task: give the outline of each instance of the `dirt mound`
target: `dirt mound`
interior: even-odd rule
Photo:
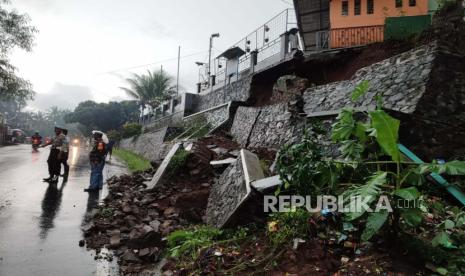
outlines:
[[[209,163],[215,155],[204,143],[194,143],[190,152],[183,166],[171,174],[165,185],[149,191],[144,183],[150,179],[150,174],[144,173],[114,177],[108,180],[109,194],[100,208],[94,211],[93,219],[91,224],[83,227],[87,247],[99,251],[103,246],[114,250],[119,259],[121,272],[125,275],[137,274],[160,259],[163,250],[165,245],[163,237],[173,231],[191,224],[202,222],[208,200],[210,186],[214,175]]]

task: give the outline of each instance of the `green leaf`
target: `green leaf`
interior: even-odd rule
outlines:
[[[451,249],[453,248],[457,248],[457,247],[453,245],[451,240],[450,239],[449,234],[445,233],[447,232],[441,231],[443,232],[438,233],[432,241],[432,246],[435,247],[440,246]]]
[[[367,134],[366,133],[368,129],[368,126],[365,124],[361,122],[356,122],[355,131],[354,135],[359,139],[359,141],[363,143],[366,142],[367,138]]]
[[[400,121],[392,117],[382,110],[376,110],[369,113],[372,122],[372,126],[376,131],[376,139],[378,143],[385,152],[391,156],[393,160],[399,162],[400,160],[400,155],[399,150],[397,146],[398,140],[398,134],[400,123]]]
[[[409,187],[407,188],[399,189],[394,192],[394,194],[406,200],[414,200],[418,198],[421,195],[417,188],[413,187]]]
[[[369,198],[370,200],[366,203],[368,204],[372,203],[379,195],[381,190],[381,186],[386,183],[387,173],[379,171],[373,174],[368,180],[366,184],[362,185],[353,185],[350,189],[343,193],[344,201],[349,201],[353,197]],[[350,221],[358,218],[364,214],[366,210],[362,210],[362,212],[353,212],[345,213],[346,218]]]
[[[448,270],[446,268],[440,267],[436,269],[436,272],[441,275],[446,275],[448,274]]]
[[[358,100],[361,96],[365,95],[369,88],[369,81],[365,80],[361,82],[356,86],[351,95],[351,100],[354,102]]]
[[[407,225],[411,227],[415,227],[419,225],[422,221],[423,217],[423,215],[420,209],[414,208],[410,208],[406,209],[401,209],[401,215]]]
[[[346,140],[341,142],[341,146],[339,149],[341,152],[343,157],[347,159],[360,159],[361,155],[364,150],[364,149],[363,145],[354,140]]]
[[[465,175],[465,161],[454,160],[454,161],[447,162],[443,164],[432,163],[428,164],[422,164],[418,167],[420,167],[420,173],[424,174],[427,173],[434,173],[441,174],[445,173],[449,175]]]
[[[354,132],[356,128],[355,121],[353,117],[353,110],[347,109],[343,109],[339,114],[337,118],[337,122],[332,126],[332,138],[335,142],[349,139]]]
[[[451,175],[465,175],[465,163],[464,161],[454,160],[455,161],[451,161],[444,164],[446,174]]]
[[[444,229],[449,230],[454,228],[455,227],[455,223],[452,220],[446,219],[443,224],[444,225]]]
[[[384,211],[373,213],[371,213],[368,217],[366,225],[361,237],[363,241],[367,241],[373,237],[385,223],[388,217],[388,213],[386,210],[382,210]]]

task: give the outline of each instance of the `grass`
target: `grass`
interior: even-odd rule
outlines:
[[[185,164],[189,155],[189,151],[183,150],[185,149],[179,149],[171,159],[168,165],[167,172],[168,176],[174,176]]]
[[[113,150],[113,154],[124,162],[128,167],[131,172],[139,171],[143,171],[147,169],[151,168],[151,166],[150,161],[139,155],[131,151],[123,149],[118,148]]]

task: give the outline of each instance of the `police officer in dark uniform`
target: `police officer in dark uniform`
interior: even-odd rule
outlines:
[[[60,168],[61,164],[60,163],[59,156],[65,137],[62,133],[62,128],[57,126],[55,128],[55,134],[56,134],[55,138],[41,146],[44,147],[51,145],[50,153],[47,161],[48,165],[49,177],[42,179],[46,182],[54,183],[58,182],[58,178],[60,174]]]
[[[63,177],[64,181],[67,181],[69,173],[69,166],[67,160],[68,162],[69,152],[69,145],[68,130],[66,129],[62,129],[62,133],[65,137],[59,154],[59,158],[60,166],[63,165],[64,172],[61,176]]]

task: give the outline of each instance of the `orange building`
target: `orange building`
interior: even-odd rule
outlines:
[[[417,16],[429,14],[429,0],[330,0],[330,28],[329,39],[331,48],[347,47],[384,41],[385,27],[386,18],[395,17]]]

